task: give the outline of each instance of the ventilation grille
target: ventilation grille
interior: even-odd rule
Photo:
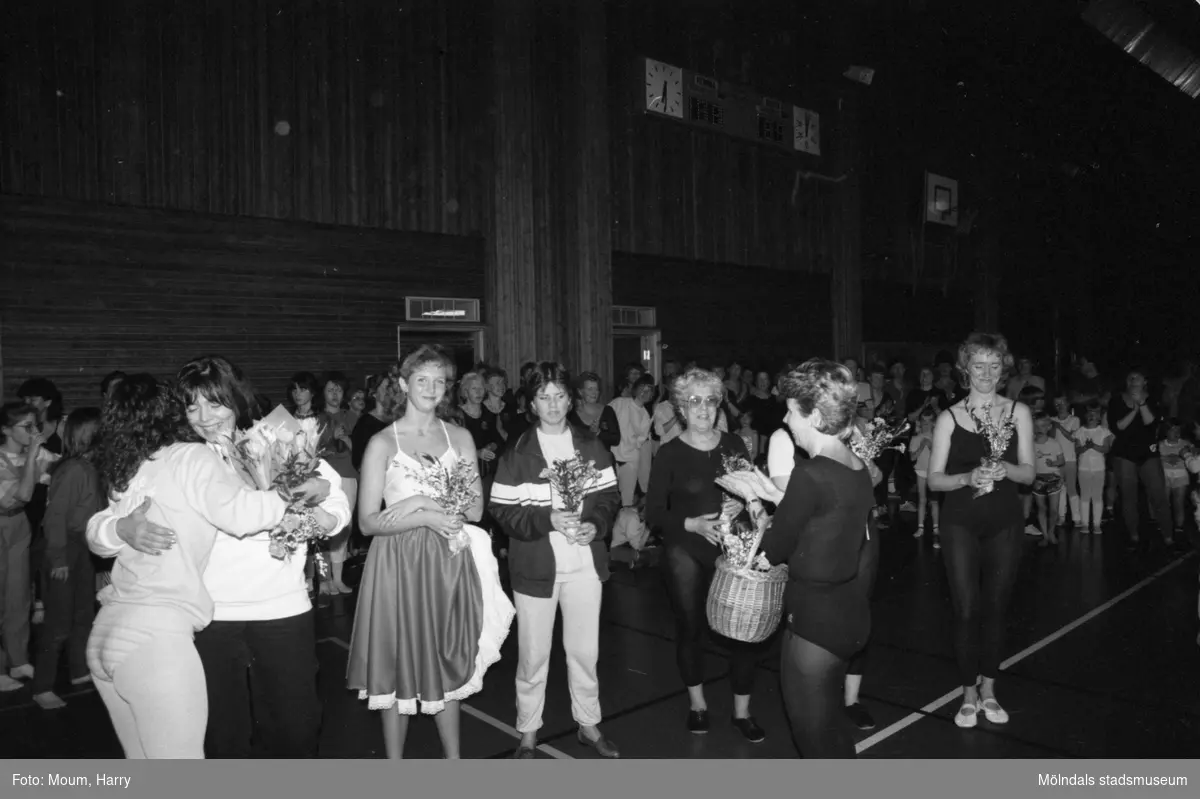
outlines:
[[[478,299],[456,298],[406,297],[406,322],[441,322],[478,323],[480,319],[480,303]]]
[[[652,307],[626,306],[614,306],[612,308],[612,323],[614,327],[624,327],[653,328],[657,326],[656,317],[656,309]]]

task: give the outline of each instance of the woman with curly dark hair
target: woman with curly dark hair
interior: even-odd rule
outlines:
[[[213,618],[213,603],[201,579],[218,532],[243,537],[278,525],[287,513],[287,502],[274,491],[251,491],[202,440],[189,423],[183,401],[148,374],[130,376],[116,387],[103,412],[97,466],[116,515],[125,517],[140,508],[152,523],[174,534],[165,548],[150,554],[126,546],[114,551],[98,543],[90,524],[87,539],[94,554],[116,558],[111,583],[100,594],[101,609],[94,624],[87,651],[88,666],[128,759],[165,758],[202,759],[208,712],[205,673],[193,639]],[[321,501],[330,490],[326,480],[315,479],[300,488],[313,501]]]

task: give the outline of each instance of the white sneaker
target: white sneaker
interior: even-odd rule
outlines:
[[[978,722],[978,707],[974,704],[964,703],[954,718],[954,721],[957,726],[964,729],[968,729],[976,727]]]
[[[1040,529],[1035,526],[1031,524],[1025,526],[1025,535],[1033,537],[1040,537],[1044,534]]]
[[[906,501],[899,506],[899,512],[911,512],[915,513],[917,510],[916,505],[910,501]]]
[[[31,664],[26,664],[9,670],[9,675],[15,679],[33,679],[35,672]]]
[[[33,696],[34,701],[44,710],[54,710],[66,707],[67,703],[51,691],[37,694]]]
[[[23,683],[4,674],[0,674],[0,692],[10,692],[18,690],[24,687]]]
[[[1009,716],[995,698],[989,698],[982,700],[977,707],[982,711],[989,722],[996,724],[1006,724],[1009,720]]]

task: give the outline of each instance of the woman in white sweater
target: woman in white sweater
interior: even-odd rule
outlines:
[[[313,612],[304,577],[305,558],[300,554],[280,561],[269,554],[267,533],[244,536],[218,535],[202,579],[214,606],[212,622],[196,636],[196,645],[206,676],[209,713],[204,745],[208,758],[246,758],[254,754],[278,758],[316,758],[322,711],[317,689],[317,662]],[[255,403],[252,392],[239,369],[222,357],[201,357],[185,365],[177,375],[176,390],[192,430],[210,445],[228,478],[240,480],[226,450],[235,427],[248,428]],[[95,517],[89,531],[98,545],[120,552],[123,547],[153,553],[158,541],[138,513],[121,520],[113,510]],[[326,532],[342,529],[349,521],[349,504],[337,472],[322,460],[319,475],[331,488],[314,513]]]
[[[203,740],[208,714],[205,674],[192,638],[210,622],[214,606],[201,578],[218,534],[245,535],[279,524],[287,512],[287,503],[274,491],[253,491],[227,469],[213,451],[196,441],[179,399],[148,374],[129,376],[115,389],[103,412],[98,468],[118,516],[140,507],[149,521],[174,533],[169,545],[151,555],[125,546],[116,551],[96,544],[89,524],[89,544],[96,555],[116,557],[111,584],[100,593],[102,608],[95,620],[87,651],[89,669],[128,758],[203,759]],[[310,498],[322,499],[329,487],[320,479],[301,487]]]

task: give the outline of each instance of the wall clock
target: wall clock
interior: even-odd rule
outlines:
[[[680,119],[683,117],[683,72],[682,68],[647,58],[645,62],[645,110]]]
[[[793,145],[795,150],[813,155],[820,155],[820,136],[819,115],[815,112],[795,106],[793,106]]]

